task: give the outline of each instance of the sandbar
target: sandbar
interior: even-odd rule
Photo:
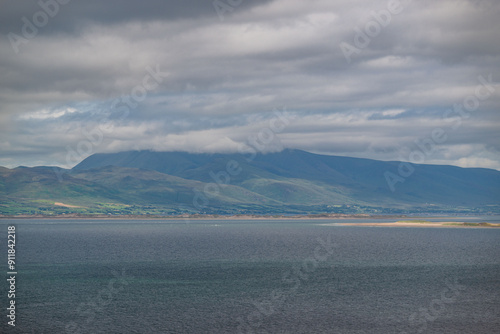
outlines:
[[[457,228],[493,228],[500,227],[500,224],[495,224],[483,222],[479,223],[461,222],[454,221],[434,222],[422,221],[416,220],[418,221],[399,221],[391,223],[340,223],[336,225],[349,226],[360,226],[383,227],[434,227]]]

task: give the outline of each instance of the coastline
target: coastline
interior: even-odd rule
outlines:
[[[251,214],[233,215],[220,215],[206,214],[184,215],[169,216],[155,215],[93,215],[71,214],[63,214],[61,215],[17,215],[13,216],[5,215],[0,215],[0,220],[3,219],[118,219],[141,220],[153,219],[182,220],[188,219],[193,220],[268,220],[272,219],[281,220],[293,220],[316,219],[320,220],[343,219],[393,219],[408,218],[403,215],[386,215],[374,216],[366,214],[315,214],[293,215],[255,215]]]
[[[0,220],[90,220],[135,220],[139,221],[150,220],[160,220],[209,221],[213,220],[222,221],[255,220],[255,221],[270,220],[313,220],[318,221],[317,225],[324,226],[348,226],[371,227],[398,227],[441,228],[493,228],[500,227],[500,224],[495,224],[483,222],[479,223],[463,222],[451,217],[440,217],[444,221],[434,222],[423,220],[429,217],[397,215],[380,215],[358,214],[326,214],[282,215],[255,215],[251,214],[231,215],[226,216],[222,215],[204,214],[168,216],[154,215],[105,215],[63,214],[61,215],[18,215],[14,216],[0,215]],[[367,220],[365,219],[380,220],[394,220],[394,222],[356,222],[356,220]],[[329,220],[344,220],[347,222],[330,222],[320,223]]]
[[[340,223],[336,225],[345,226],[354,226],[377,227],[412,227],[449,228],[495,228],[500,227],[500,224],[482,223],[470,223],[455,221],[432,222],[422,221],[399,221],[391,223]],[[323,225],[329,225],[328,223]]]

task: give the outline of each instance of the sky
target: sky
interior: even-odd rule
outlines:
[[[213,1],[127,0],[48,0],[32,1],[0,0],[0,167],[49,165],[70,168],[91,154],[132,150],[179,151],[214,153],[244,152],[250,150],[266,153],[289,148],[324,154],[419,163],[500,169],[500,2],[496,0],[388,0],[217,0]]]

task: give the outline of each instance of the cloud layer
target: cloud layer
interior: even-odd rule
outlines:
[[[67,167],[93,153],[135,149],[182,150],[193,152],[232,152],[258,145],[261,151],[295,148],[327,154],[500,169],[500,86],[496,83],[500,75],[500,3],[494,0],[474,1],[459,0],[429,1],[331,1],[327,0],[217,1],[84,1],[42,0],[38,2],[2,1],[0,15],[0,163],[5,166],[52,164]],[[278,114],[283,118],[279,127],[274,127]]]

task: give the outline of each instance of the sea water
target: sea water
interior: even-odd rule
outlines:
[[[500,228],[446,228],[342,226],[343,220],[144,220],[16,220],[0,220],[1,238],[7,240],[7,226],[16,226],[16,327],[8,325],[8,281],[0,285],[3,314],[0,333],[385,333],[500,333]],[[7,279],[7,245],[3,242],[4,274]],[[476,218],[468,221],[494,221],[488,218]],[[354,220],[366,224],[374,220]],[[394,220],[375,220],[380,223]]]

